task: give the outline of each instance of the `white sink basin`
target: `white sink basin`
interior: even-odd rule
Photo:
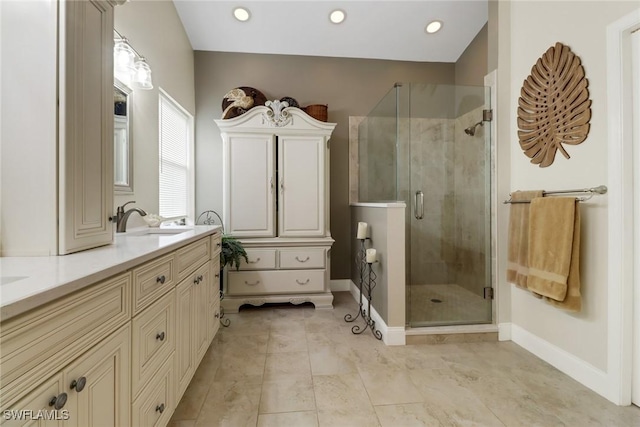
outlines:
[[[151,227],[144,229],[132,230],[126,233],[126,235],[131,236],[159,235],[172,235],[179,234],[184,232],[193,230],[193,227],[178,227],[156,228]]]

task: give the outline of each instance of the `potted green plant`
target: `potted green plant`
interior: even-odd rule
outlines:
[[[248,263],[248,256],[240,241],[232,237],[223,234],[222,239],[220,261],[220,266],[221,270],[228,265],[232,268],[235,267],[237,271],[240,266],[241,258],[244,258],[245,262]]]

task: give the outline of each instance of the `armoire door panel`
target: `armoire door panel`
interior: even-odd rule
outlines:
[[[228,138],[224,153],[229,157],[224,165],[230,169],[225,174],[225,220],[227,232],[237,237],[275,237],[275,198],[274,139],[273,135],[233,135]]]
[[[312,136],[278,136],[278,143],[279,155],[278,169],[281,185],[280,189],[279,216],[279,236],[286,237],[324,236],[325,230],[324,216],[325,210],[324,165],[325,141],[324,137]]]

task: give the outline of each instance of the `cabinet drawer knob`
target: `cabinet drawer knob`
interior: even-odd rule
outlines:
[[[310,258],[308,255],[304,260],[299,258],[300,257],[296,256],[295,259],[299,262],[303,263],[308,261]]]
[[[216,245],[216,247],[219,247],[217,248],[221,247],[221,242],[217,242]]]
[[[218,273],[214,275],[216,276],[214,277],[219,278],[220,277],[220,273]]]
[[[254,283],[251,283],[247,281],[244,281],[245,284],[250,286],[254,286],[260,284],[260,280],[258,280]]]
[[[73,380],[70,385],[70,388],[76,390],[76,392],[81,392],[84,388],[86,384],[86,377],[81,377],[77,380]]]
[[[157,284],[159,282],[160,284],[164,284],[166,280],[166,279],[165,275],[160,275],[162,276],[158,276],[156,280]]]
[[[296,278],[296,282],[300,285],[304,285],[309,283],[310,279],[308,278],[307,277],[306,281],[303,282],[297,279]]]
[[[256,260],[249,260],[248,262],[249,264],[253,264],[257,263],[262,259],[259,257],[257,257]]]
[[[66,393],[62,393],[57,396],[52,397],[49,402],[49,406],[53,407],[54,409],[58,410],[62,409],[65,405],[67,401],[67,395]]]
[[[217,311],[214,316],[216,319],[220,317],[220,315]]]
[[[201,275],[197,275],[199,276],[195,277],[194,282],[195,284],[199,284],[203,280],[203,276]]]
[[[165,331],[161,332],[156,335],[156,339],[162,341],[164,341],[165,337],[165,332],[163,332]]]
[[[164,403],[161,404],[156,407],[156,412],[158,412],[162,414],[164,412],[165,408],[165,407]]]

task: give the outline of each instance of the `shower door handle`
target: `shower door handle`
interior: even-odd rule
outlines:
[[[419,220],[424,218],[424,196],[422,191],[416,191],[415,195],[414,214],[415,218]]]

